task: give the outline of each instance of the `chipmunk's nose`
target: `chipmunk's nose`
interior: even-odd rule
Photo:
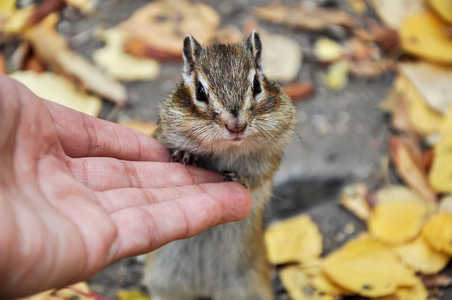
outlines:
[[[241,133],[246,129],[247,125],[247,123],[245,122],[235,122],[233,123],[225,123],[225,126],[227,130],[231,133],[237,134]]]

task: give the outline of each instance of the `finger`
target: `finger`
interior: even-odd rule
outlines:
[[[127,256],[142,254],[156,249],[173,240],[191,237],[210,227],[227,222],[242,220],[248,215],[251,209],[251,199],[249,194],[241,185],[234,183],[223,183],[219,184],[209,184],[208,193],[182,197],[177,199],[148,205],[128,208],[111,213],[111,218],[118,228],[117,239],[111,251],[110,260],[115,260]],[[225,186],[227,190],[220,191],[219,185]]]
[[[194,196],[204,194],[211,194],[221,199],[228,199],[231,192],[234,193],[229,184],[221,184],[207,183],[205,184],[189,185],[177,187],[154,189],[141,189],[131,188],[111,190],[100,192],[96,192],[98,203],[110,214],[123,209],[133,207],[149,205],[172,200],[187,196]]]
[[[139,132],[114,123],[99,119],[46,100],[43,100],[51,115],[60,141],[66,154],[71,157],[114,157],[120,159],[139,161],[141,160],[162,161],[170,161],[170,153],[163,145],[154,139]]]
[[[97,191],[134,187],[135,188],[157,188],[181,186],[207,182],[218,182],[222,181],[222,176],[217,173],[203,169],[190,166],[184,166],[180,163],[148,162],[134,162],[114,159],[112,158],[77,158],[70,161],[70,169],[75,178],[90,188]]]

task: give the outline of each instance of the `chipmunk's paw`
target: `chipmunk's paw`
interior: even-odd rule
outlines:
[[[183,164],[184,166],[187,165],[198,166],[199,162],[199,158],[196,156],[184,151],[178,150],[174,150],[171,157],[171,162],[179,162]]]
[[[234,171],[224,171],[220,173],[223,175],[223,179],[225,182],[229,182],[231,181],[236,182],[241,184],[246,188],[248,189],[249,185],[247,179],[239,174],[238,172]]]

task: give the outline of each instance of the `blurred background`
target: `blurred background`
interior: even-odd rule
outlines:
[[[168,0],[162,1],[126,0],[0,0],[0,70],[22,82],[40,96],[95,116],[125,125],[152,135],[159,117],[159,105],[181,80],[183,38],[188,32],[204,44],[242,42],[254,28],[260,32],[263,44],[265,75],[280,82],[297,107],[297,122],[296,133],[287,149],[283,163],[275,179],[275,191],[267,213],[267,224],[300,214],[309,214],[321,235],[323,258],[367,229],[376,206],[387,199],[379,192],[383,189],[397,199],[410,195],[420,198],[433,214],[447,208],[452,190],[452,155],[450,150],[439,151],[452,144],[444,137],[452,131],[450,107],[452,103],[452,1],[428,0],[399,1],[377,0],[284,0],[220,1]],[[147,293],[141,282],[143,257],[118,261],[88,282],[92,292],[113,299],[120,290],[136,290]],[[442,266],[432,271],[408,264],[422,280],[423,287],[430,299],[452,299],[452,293],[448,293],[449,277],[440,271],[444,269],[452,253],[436,248],[447,257]],[[280,281],[276,272],[274,281],[277,299],[339,299],[344,295],[336,294],[331,298],[299,298]],[[403,297],[382,299],[427,299],[423,291]],[[388,226],[405,226],[396,222],[391,218]]]

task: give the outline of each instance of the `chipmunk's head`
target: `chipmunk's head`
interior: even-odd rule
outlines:
[[[294,126],[294,111],[291,102],[278,85],[266,78],[263,73],[262,52],[262,46],[260,38],[257,32],[253,31],[243,44],[217,44],[207,47],[201,46],[190,34],[185,38],[183,49],[184,66],[182,75],[184,80],[181,85],[172,95],[173,107],[178,108],[173,111],[174,122],[184,121],[186,125],[178,129],[187,137],[186,143],[179,147],[200,152],[213,152],[213,149],[239,149],[254,144],[258,146],[264,143],[274,143],[286,132]]]

